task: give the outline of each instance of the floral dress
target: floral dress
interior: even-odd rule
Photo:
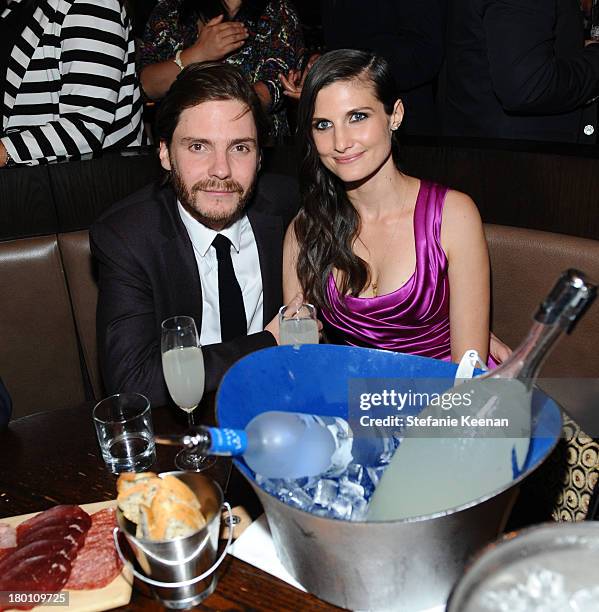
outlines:
[[[271,104],[268,110],[271,121],[271,137],[279,140],[290,133],[284,105],[285,101],[278,75],[300,67],[304,51],[304,42],[300,23],[296,11],[287,0],[272,0],[266,6],[263,15],[258,19],[252,18],[243,5],[232,20],[243,22],[248,30],[249,35],[243,47],[226,57],[223,61],[238,66],[247,76],[252,84],[261,81],[267,86],[271,97]],[[142,43],[138,50],[138,71],[148,65],[172,59],[178,50],[186,48],[195,42],[198,34],[196,22],[179,23],[179,12],[183,0],[159,0],[148,21]]]

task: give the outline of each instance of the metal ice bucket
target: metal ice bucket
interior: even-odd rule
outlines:
[[[584,610],[588,612],[599,609],[599,523],[591,521],[579,523],[544,523],[508,535],[484,548],[470,564],[465,574],[457,584],[452,592],[447,608],[448,612],[476,612],[484,606],[485,610],[517,609],[554,610]]]
[[[561,414],[556,404],[541,393],[535,393],[533,400],[533,430],[530,451],[522,474],[509,485],[471,503],[436,514],[390,522],[369,523],[349,522],[315,516],[282,503],[256,485],[252,473],[242,461],[235,463],[252,485],[265,509],[277,553],[284,566],[309,592],[335,605],[356,610],[418,611],[445,604],[454,583],[461,575],[468,559],[481,547],[494,540],[502,530],[516,496],[519,482],[540,465],[555,445],[561,430]],[[217,396],[217,414],[220,426],[243,429],[255,415],[268,410],[314,413],[347,417],[347,382],[350,377],[395,378],[411,376],[453,378],[457,366],[436,360],[369,349],[328,345],[305,345],[297,348],[289,346],[267,349],[252,354],[236,363],[225,376]],[[455,481],[468,477],[457,473]]]
[[[217,578],[214,572],[226,554],[230,541],[219,559],[215,561],[217,552],[221,513],[223,505],[230,511],[229,505],[223,502],[223,493],[218,484],[199,473],[185,472],[171,472],[158,475],[173,475],[186,484],[196,494],[207,522],[205,527],[188,536],[164,541],[154,541],[135,537],[136,525],[129,521],[117,508],[117,520],[120,530],[125,536],[143,572],[130,568],[136,577],[151,586],[157,599],[167,608],[184,609],[197,605],[216,589]],[[115,544],[118,552],[124,562],[129,564],[118,543],[117,531],[115,529]]]

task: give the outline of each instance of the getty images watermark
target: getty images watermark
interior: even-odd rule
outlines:
[[[456,386],[453,378],[441,379],[437,378],[375,379],[356,378],[349,381],[349,419],[354,435],[389,435],[398,434],[402,436],[423,437],[529,437],[531,430],[531,406],[532,394],[527,385],[517,380],[489,380],[484,382],[473,379]]]

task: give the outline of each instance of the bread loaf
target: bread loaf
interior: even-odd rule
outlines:
[[[117,484],[118,495],[117,499],[119,507],[127,519],[137,524],[136,537],[143,539],[158,540],[166,540],[188,536],[202,528],[206,523],[198,499],[188,486],[176,477],[169,475],[159,479],[154,473],[136,474],[125,473],[120,475]]]
[[[162,485],[162,479],[158,478],[156,474],[149,473],[144,477],[140,474],[136,474],[137,478],[132,478],[128,474],[121,474],[117,482],[117,488],[118,494],[117,498],[119,507],[127,519],[137,524],[140,522],[139,511],[141,505],[149,507],[155,494]]]

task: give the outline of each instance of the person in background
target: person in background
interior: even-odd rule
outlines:
[[[120,150],[143,145],[142,102],[135,70],[135,49],[129,19],[121,0],[9,0],[0,11],[0,167],[11,165],[33,165],[82,157],[108,150]]]
[[[289,133],[281,85],[278,78],[279,73],[298,68],[304,52],[300,23],[292,4],[286,0],[160,0],[149,18],[143,42],[139,50],[138,66],[143,90],[148,97],[155,100],[162,98],[180,71],[191,63],[221,60],[240,68],[253,86],[271,120],[271,136],[278,140]]]
[[[475,348],[484,361],[489,350],[489,267],[487,247],[478,210],[468,195],[405,174],[398,168],[398,130],[405,113],[389,63],[378,55],[356,50],[339,50],[326,53],[315,62],[304,84],[298,111],[298,133],[301,149],[300,187],[302,208],[288,230],[285,238],[283,278],[285,300],[301,290],[306,300],[319,308],[327,337],[331,342],[385,349],[458,362],[466,350]]]
[[[585,45],[580,0],[557,0],[542,2],[535,0],[452,0],[449,5],[448,18],[446,73],[440,99],[443,116],[443,133],[448,136],[535,140],[594,144],[597,136],[597,106],[594,101],[599,94],[599,44]]]
[[[367,50],[383,57],[389,62],[402,99],[406,105],[401,131],[405,134],[434,135],[440,133],[435,102],[436,81],[444,56],[445,0],[432,0],[416,2],[412,0],[372,0],[366,3],[361,0],[322,0],[322,26],[325,46],[328,50],[350,48]],[[296,71],[281,78],[288,95],[298,98],[301,91],[301,82],[307,71],[301,72]],[[309,61],[305,68],[311,67]]]
[[[162,320],[177,315],[193,316],[199,330],[205,366],[207,391],[214,391],[228,367],[244,355],[278,343],[278,310],[282,303],[281,270],[284,231],[299,207],[295,183],[291,178],[266,175],[256,180],[267,121],[255,91],[237,67],[215,62],[192,65],[182,71],[161,104],[157,118],[161,164],[168,173],[168,183],[148,186],[111,207],[90,229],[91,250],[99,265],[97,324],[99,356],[105,386],[108,392],[135,391],[145,394],[155,406],[170,402],[162,371],[160,345]]]

